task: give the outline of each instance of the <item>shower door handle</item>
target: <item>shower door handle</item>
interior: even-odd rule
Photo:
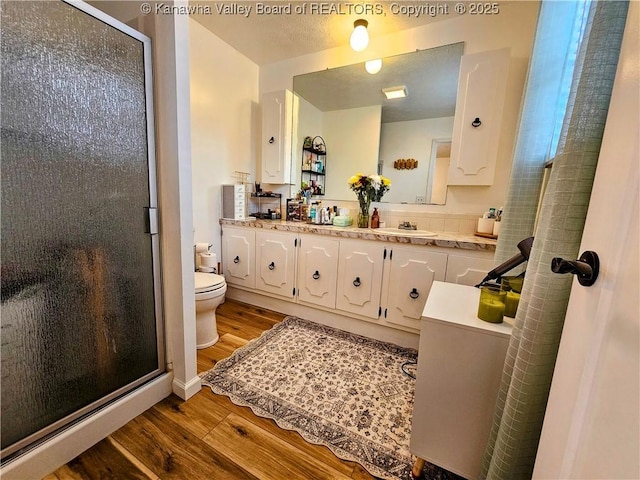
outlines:
[[[144,207],[145,213],[145,233],[153,235],[158,235],[158,213],[157,208],[153,207]]]

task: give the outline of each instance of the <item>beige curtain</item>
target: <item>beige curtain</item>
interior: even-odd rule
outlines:
[[[550,269],[551,258],[558,256],[568,259],[577,258],[611,94],[628,6],[626,1],[595,1],[586,4],[588,8],[587,22],[579,49],[557,150],[538,225],[530,260],[527,266],[524,286],[506,359],[490,438],[485,452],[481,478],[512,480],[531,478],[557,353],[573,278],[569,275],[553,274]],[[511,189],[505,207],[506,212],[517,212],[518,192]],[[523,116],[518,137],[534,137],[538,132],[521,128],[527,123]],[[539,22],[554,20],[553,16],[545,17],[545,9],[556,2],[543,1]],[[532,58],[529,80],[535,77],[536,58]],[[514,238],[503,237],[501,229],[498,251],[505,241],[513,242]],[[518,241],[530,235],[530,230],[516,232]],[[513,175],[517,175],[523,166],[514,165]],[[533,176],[531,183],[539,187],[540,181]],[[539,23],[538,32],[544,27]]]

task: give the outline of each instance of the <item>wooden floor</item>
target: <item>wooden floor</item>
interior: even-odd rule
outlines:
[[[271,420],[255,416],[249,408],[236,406],[226,396],[216,395],[206,386],[199,393],[185,402],[173,395],[154,406],[70,462],[44,478],[48,480],[90,479],[186,479],[190,480],[253,479],[374,479],[359,464],[338,459],[328,448],[308,443],[296,432],[281,429]],[[221,340],[212,347],[198,351],[198,372],[207,371],[218,361],[229,356],[233,351],[283,319],[285,315],[229,300],[217,309],[217,325]]]

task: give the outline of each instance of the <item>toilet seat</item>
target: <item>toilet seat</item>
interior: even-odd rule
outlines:
[[[196,295],[211,292],[222,289],[226,286],[224,277],[216,274],[199,272],[195,272],[195,291]]]

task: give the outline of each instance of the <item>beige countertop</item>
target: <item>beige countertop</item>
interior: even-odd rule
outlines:
[[[438,232],[433,236],[423,237],[398,234],[389,234],[380,232],[376,229],[349,227],[341,227],[330,225],[320,225],[297,222],[274,220],[245,220],[219,219],[222,225],[257,228],[269,230],[316,234],[342,238],[347,238],[380,241],[416,245],[425,245],[449,248],[495,252],[497,241],[493,239],[479,237],[472,234],[465,234],[450,232]]]

